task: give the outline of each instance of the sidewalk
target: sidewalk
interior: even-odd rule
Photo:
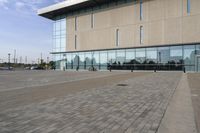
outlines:
[[[179,84],[171,101],[168,107],[160,126],[158,130],[158,133],[197,133],[194,116],[194,112],[193,110],[191,96],[190,89],[188,85],[187,75],[185,74],[183,74]]]

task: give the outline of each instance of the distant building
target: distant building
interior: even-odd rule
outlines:
[[[53,49],[52,53],[56,62],[56,69],[88,69],[91,67],[102,70],[110,68],[117,69],[154,70],[152,69],[169,70],[183,70],[185,67],[187,71],[195,71],[199,70],[200,59],[198,55],[200,50],[200,0],[68,0],[39,10],[38,14],[54,21],[53,32]]]

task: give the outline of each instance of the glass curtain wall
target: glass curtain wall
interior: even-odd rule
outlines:
[[[54,22],[53,25],[53,52],[65,52],[66,50],[66,17],[62,16],[57,16],[59,17],[56,17]],[[64,58],[67,56],[62,56],[61,54],[58,61],[58,55],[56,55],[55,60],[57,65],[56,66],[57,69],[66,69],[65,66],[66,68],[66,63]]]
[[[77,69],[77,67],[80,69],[84,69],[88,70],[91,67],[102,70],[112,68],[112,69],[129,70],[131,69],[136,70],[156,70],[154,69],[163,70],[175,70],[182,71],[185,67],[186,71],[196,71],[197,69],[197,55],[200,55],[200,45],[184,45],[182,46],[157,47],[147,48],[126,49],[116,50],[110,50],[87,52],[83,52],[60,54],[55,54],[54,56],[54,60],[56,60],[56,68],[61,69],[65,66],[67,70],[68,69]],[[67,62],[63,65],[63,61]]]

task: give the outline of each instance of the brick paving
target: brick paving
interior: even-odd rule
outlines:
[[[188,75],[188,80],[191,91],[192,99],[193,106],[194,110],[195,118],[196,123],[198,132],[200,132],[200,73],[190,73],[186,74]]]
[[[47,99],[43,101],[6,109],[2,109],[0,112],[0,132],[3,133],[75,133],[156,133],[168,104],[181,77],[181,73],[172,73],[154,73],[143,76],[139,76],[110,85],[104,85],[89,89],[80,90],[75,93],[70,93],[58,98],[56,97]],[[123,84],[119,86],[118,84]]]

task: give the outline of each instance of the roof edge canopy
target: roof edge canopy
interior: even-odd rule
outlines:
[[[90,7],[100,4],[108,2],[108,0],[66,0],[66,1],[61,2],[50,6],[39,9],[37,13],[39,14],[37,15],[50,19],[54,20],[53,19],[57,16],[62,15],[70,12],[78,10],[83,8]],[[110,1],[112,0],[109,0]]]

